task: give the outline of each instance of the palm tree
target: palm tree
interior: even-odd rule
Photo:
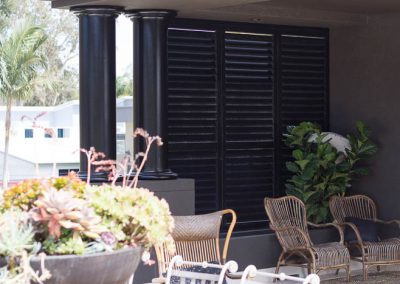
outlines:
[[[8,184],[7,179],[8,157],[11,122],[11,111],[12,105],[15,100],[22,100],[30,96],[31,91],[35,84],[35,80],[38,76],[39,72],[46,68],[46,63],[45,56],[41,53],[40,48],[47,38],[42,28],[34,25],[29,22],[18,22],[8,36],[0,37],[0,67],[2,67],[0,73],[0,98],[5,102],[6,106],[5,133],[5,144],[3,166],[3,188],[6,188]]]
[[[6,23],[11,12],[13,3],[9,0],[0,0],[0,31],[1,33],[6,26]]]

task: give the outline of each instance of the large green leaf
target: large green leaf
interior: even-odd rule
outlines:
[[[297,149],[292,152],[292,156],[297,160],[302,160],[303,158],[303,152],[299,149]]]
[[[307,165],[310,161],[308,160],[299,160],[294,162],[299,166],[301,170],[304,170]]]
[[[293,162],[286,162],[286,168],[291,172],[295,173],[299,172],[299,167]]]

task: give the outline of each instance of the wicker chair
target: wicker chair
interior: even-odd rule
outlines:
[[[346,217],[353,217],[363,219],[372,220],[378,223],[387,224],[395,224],[400,225],[400,221],[396,220],[388,221],[384,221],[377,219],[377,210],[374,201],[370,198],[364,195],[353,195],[355,196],[343,197],[336,196],[330,199],[329,205],[332,215],[338,224],[344,227],[349,226],[354,232],[356,237],[356,241],[347,243],[353,259],[363,263],[363,276],[366,281],[368,277],[368,268],[372,266],[378,266],[378,271],[381,265],[389,265],[400,264],[400,238],[391,238],[374,242],[363,241],[360,233],[357,227],[353,223],[345,222]]]
[[[237,219],[234,211],[230,209],[224,210],[208,214],[187,216],[174,216],[175,226],[172,235],[176,248],[176,255],[182,256],[185,261],[200,262],[205,261],[211,263],[225,264],[230,240]],[[168,268],[170,262],[174,255],[170,255],[165,247],[156,247],[156,253],[158,262],[159,276],[158,280],[153,278],[153,282],[163,282],[164,276]],[[231,215],[231,221],[226,236],[221,255],[220,244],[220,232],[222,219],[226,215]]]
[[[274,230],[283,250],[278,261],[275,273],[279,273],[280,266],[287,265],[305,267],[308,269],[308,274],[313,273],[318,274],[321,270],[336,269],[346,269],[347,281],[349,281],[350,274],[350,255],[343,243],[343,233],[341,227],[332,223],[318,225],[307,222],[305,204],[299,199],[292,196],[287,196],[280,198],[265,198],[264,202],[266,211],[270,222],[270,228]],[[332,226],[338,229],[340,236],[340,242],[336,242],[320,244],[313,244],[308,231],[308,226],[320,228],[323,227]]]

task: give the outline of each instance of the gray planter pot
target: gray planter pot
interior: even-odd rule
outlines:
[[[56,256],[46,256],[45,261],[45,267],[51,272],[52,276],[45,284],[127,284],[140,262],[142,250],[141,248],[129,248],[112,252],[92,254],[81,256],[74,255]],[[40,270],[40,258],[36,257],[30,262],[35,271]]]

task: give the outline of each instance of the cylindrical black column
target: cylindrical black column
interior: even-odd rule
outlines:
[[[141,176],[142,179],[161,179],[176,178],[176,174],[172,172],[168,169],[168,144],[166,139],[167,131],[167,125],[166,121],[167,115],[167,31],[168,21],[172,18],[176,16],[176,12],[168,10],[132,10],[125,13],[130,17],[133,23],[133,67],[134,89],[134,124],[135,128],[140,127],[146,130],[152,135],[158,135],[163,138],[164,144],[162,147],[153,147],[150,153],[146,164]],[[137,140],[135,142],[135,152],[144,150],[144,144]]]
[[[75,7],[71,9],[79,18],[79,43],[80,100],[80,144],[81,148],[89,149],[93,145],[98,152],[103,152],[110,159],[116,159],[116,53],[115,30],[115,19],[122,11],[121,7],[99,6],[92,6],[90,7]],[[84,176],[87,171],[87,159],[82,153],[80,161],[80,173]],[[92,176],[92,180],[106,178],[106,176]]]

